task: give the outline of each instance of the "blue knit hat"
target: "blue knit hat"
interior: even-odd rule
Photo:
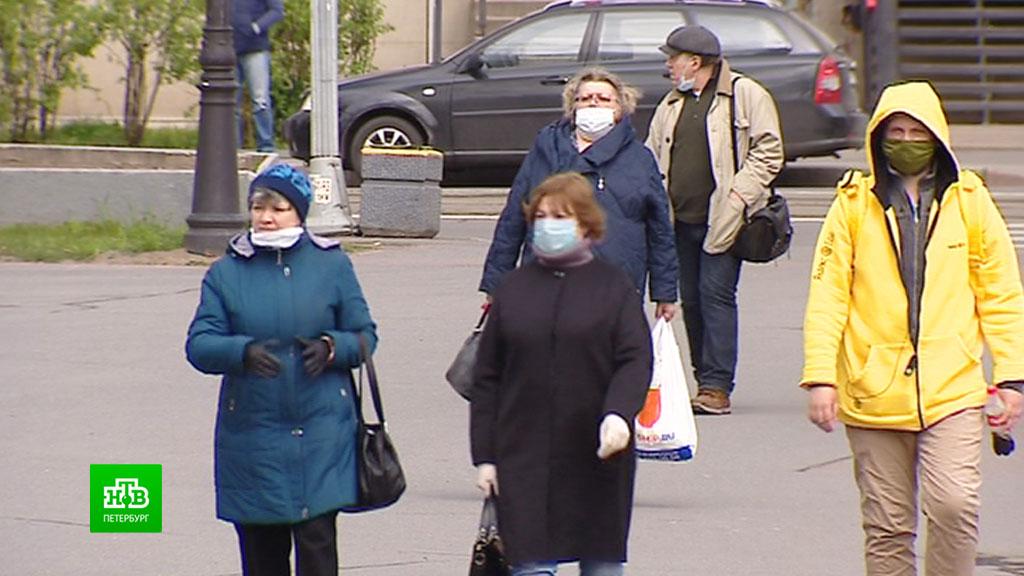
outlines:
[[[289,201],[299,214],[301,221],[305,222],[312,197],[311,183],[308,177],[302,172],[290,165],[281,163],[274,165],[258,175],[252,182],[249,189],[249,198],[250,204],[254,193],[258,189],[270,189],[282,195]]]

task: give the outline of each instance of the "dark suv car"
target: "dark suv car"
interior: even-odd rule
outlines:
[[[772,92],[779,108],[787,159],[825,155],[862,145],[865,119],[858,102],[854,65],[823,33],[797,15],[762,2],[655,0],[562,0],[518,20],[473,43],[438,64],[357,77],[339,82],[340,146],[345,167],[359,174],[362,145],[401,146],[428,144],[444,152],[445,181],[508,184],[540,128],[561,115],[561,91],[570,77],[585,66],[600,65],[644,91],[632,121],[641,139],[645,137],[654,106],[671,87],[665,73],[664,56],[658,49],[670,31],[681,24],[700,23],[715,32],[732,67],[758,80]],[[309,159],[309,110],[303,110],[286,120],[284,129],[293,157]]]

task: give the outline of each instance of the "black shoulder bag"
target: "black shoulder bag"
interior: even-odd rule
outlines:
[[[406,484],[403,471],[399,461],[397,452],[387,433],[378,383],[377,375],[367,341],[360,333],[359,342],[363,364],[359,370],[358,389],[355,400],[358,415],[356,457],[358,489],[358,500],[356,504],[341,509],[344,513],[355,513],[368,511],[390,506],[398,500],[406,488]],[[365,366],[368,377],[371,396],[377,419],[377,423],[367,423],[364,418],[362,400],[363,366]]]
[[[484,324],[490,309],[490,303],[483,305],[483,311],[472,333],[465,341],[445,374],[446,379],[454,390],[466,400],[470,400],[473,381],[473,375],[479,346],[479,342],[483,329]]]
[[[789,247],[793,233],[788,205],[784,197],[780,195],[772,183],[768,202],[765,207],[750,214],[744,209],[744,221],[731,249],[731,253],[741,260],[758,263],[770,262],[785,253]],[[735,169],[738,174],[740,167],[735,124],[736,90],[738,76],[732,81],[733,93],[730,102],[730,122],[732,150]]]

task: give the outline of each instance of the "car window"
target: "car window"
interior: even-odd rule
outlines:
[[[722,11],[707,10],[694,12],[693,16],[697,23],[706,27],[718,36],[723,50],[726,54],[773,51],[788,52],[792,50],[792,43],[784,32],[771,19],[766,18],[755,10],[747,11],[736,10]]]
[[[527,23],[494,42],[481,53],[481,57],[485,64],[493,68],[570,61],[577,60],[590,17],[589,13],[574,13],[543,18]]]
[[[685,23],[683,14],[680,10],[663,11],[654,10],[650,11],[609,11],[603,15],[599,39],[597,60],[611,61],[663,59],[664,55],[658,49],[664,42],[670,31]]]

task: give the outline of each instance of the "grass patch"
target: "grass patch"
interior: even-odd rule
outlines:
[[[133,253],[172,250],[183,247],[185,227],[172,228],[148,218],[133,223],[125,224],[112,220],[94,221],[73,221],[55,225],[19,224],[0,228],[0,255],[24,261],[55,262],[70,260],[84,261],[93,259],[101,254],[110,252]]]
[[[30,133],[26,139],[29,143],[75,146],[105,146],[124,147],[128,146],[122,127],[118,123],[87,121],[64,124],[48,130],[44,139],[37,133]],[[198,130],[194,128],[166,128],[148,127],[145,132],[140,147],[151,148],[186,149],[196,149],[198,144]]]
[[[115,122],[79,121],[57,126],[48,130],[45,137],[41,137],[37,132],[30,132],[25,139],[25,143],[76,146],[98,146],[127,147],[128,145],[121,125]],[[139,147],[148,148],[179,149],[197,149],[199,137],[198,128],[147,127]],[[255,146],[251,133],[245,147],[251,148]],[[276,145],[282,148],[287,147],[286,143],[279,140]]]

